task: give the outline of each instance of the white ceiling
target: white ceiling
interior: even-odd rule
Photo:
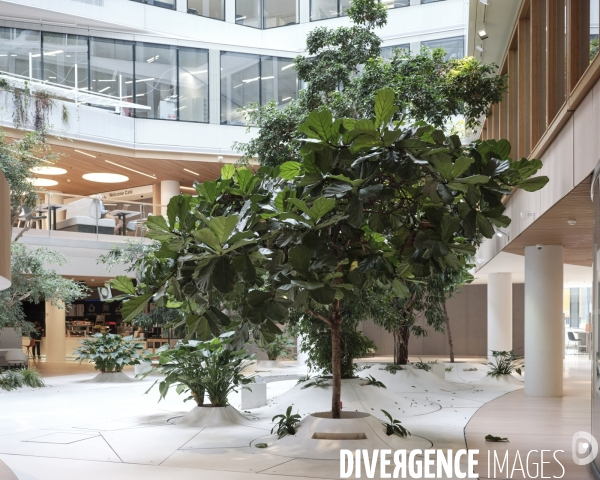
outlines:
[[[476,279],[472,284],[487,284],[487,277],[489,273],[496,273],[505,272],[513,274],[513,283],[524,283],[524,256],[501,252],[475,274]],[[589,287],[592,285],[593,275],[593,269],[588,267],[564,264],[564,283],[566,288]]]

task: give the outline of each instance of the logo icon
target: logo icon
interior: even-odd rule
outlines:
[[[590,433],[582,431],[579,431],[574,434],[572,441],[572,455],[574,463],[578,465],[586,465],[592,462],[598,454],[598,444],[595,438]]]

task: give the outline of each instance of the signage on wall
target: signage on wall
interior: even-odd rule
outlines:
[[[136,199],[151,198],[152,196],[152,185],[130,188],[107,192],[105,192],[106,198],[108,200],[114,199],[115,200],[121,199],[138,200]]]

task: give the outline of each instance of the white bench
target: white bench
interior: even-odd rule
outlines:
[[[115,219],[105,219],[101,218],[100,200],[89,198],[83,198],[78,200],[71,202],[67,211],[65,220],[58,222],[56,226],[57,230],[81,232],[84,233],[96,233],[113,235],[116,224]],[[96,232],[96,226],[98,226],[98,232]]]

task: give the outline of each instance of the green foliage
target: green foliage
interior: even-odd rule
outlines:
[[[162,307],[160,308],[156,308],[148,313],[143,313],[134,318],[131,324],[142,327],[152,327],[156,325],[163,326],[174,326],[184,319],[184,315],[177,309],[173,309]]]
[[[162,348],[158,350],[159,356],[159,366],[146,374],[157,372],[166,376],[163,380],[155,382],[151,388],[158,383],[160,398],[165,398],[170,388],[174,386],[178,394],[187,393],[191,394],[184,401],[193,399],[199,407],[204,405],[204,398],[207,394],[211,405],[215,407],[226,407],[228,396],[231,392],[237,392],[239,388],[244,388],[254,381],[253,377],[242,374],[242,369],[255,358],[244,350],[234,350],[230,348],[232,334],[226,334],[210,341],[190,341],[186,343],[180,342],[173,348]]]
[[[496,436],[489,434],[485,436],[485,440],[489,442],[509,442],[508,438],[505,438]]]
[[[450,366],[445,368],[445,372],[448,372],[449,373],[453,371],[454,367],[454,365],[452,365]]]
[[[493,360],[487,363],[489,370],[486,375],[495,378],[505,375],[510,375],[513,371],[522,376],[522,368],[524,368],[523,357],[515,355],[514,351],[492,351]]]
[[[429,364],[425,363],[419,358],[419,361],[413,364],[414,368],[423,370],[427,372],[430,372],[432,368]]]
[[[381,388],[388,388],[382,382],[375,379],[372,375],[369,375],[364,379],[368,382],[362,385],[365,386],[371,385],[374,386]]]
[[[306,389],[311,387],[324,388],[331,386],[331,385],[326,379],[317,377],[313,377],[310,382],[302,386],[301,389]],[[299,382],[297,383],[300,383],[300,379]]]
[[[30,171],[33,168],[53,163],[58,157],[51,152],[49,145],[45,144],[42,136],[38,133],[25,133],[22,138],[9,142],[5,138],[4,133],[0,130],[0,170],[5,176],[10,187],[11,217],[13,223],[19,215],[23,207],[36,208],[38,199],[37,189],[30,180],[36,176]]]
[[[0,390],[10,391],[25,386],[33,388],[40,388],[46,386],[41,377],[37,371],[24,368],[22,369],[11,369],[0,371]]]
[[[293,354],[291,353],[292,349],[296,347],[296,342],[291,338],[284,334],[276,335],[274,340],[263,347],[261,347],[267,355],[269,360],[274,361],[280,357],[287,358],[291,356],[293,357]]]
[[[95,369],[105,373],[121,372],[125,366],[140,364],[144,359],[143,353],[149,353],[143,351],[144,344],[133,340],[133,337],[122,337],[118,335],[107,333],[104,334],[98,333],[80,341],[81,346],[74,350],[74,355],[78,356],[74,361],[79,361],[80,365],[85,359],[95,364]]]
[[[0,329],[9,327],[22,329],[24,334],[28,334],[31,329],[31,324],[26,320],[22,305],[22,301],[29,301],[37,304],[42,301],[47,301],[60,308],[68,308],[72,302],[86,296],[88,289],[84,286],[72,280],[64,278],[51,268],[52,265],[63,265],[65,260],[59,253],[42,248],[28,249],[25,245],[14,241],[11,245],[11,270],[12,282],[9,288],[0,292]]]
[[[275,415],[272,419],[273,423],[278,420],[271,430],[272,435],[275,432],[278,436],[278,438],[282,438],[287,435],[296,435],[297,426],[299,425],[301,417],[299,414],[292,414],[292,406],[289,406],[284,414]]]
[[[402,426],[400,421],[394,418],[385,410],[381,409],[385,416],[387,417],[388,421],[384,421],[382,422],[385,428],[387,436],[396,435],[402,437],[406,437],[412,435],[407,429]]]
[[[406,369],[401,366],[396,364],[386,364],[384,368],[380,368],[379,370],[383,370],[395,375],[397,371],[401,371]]]

